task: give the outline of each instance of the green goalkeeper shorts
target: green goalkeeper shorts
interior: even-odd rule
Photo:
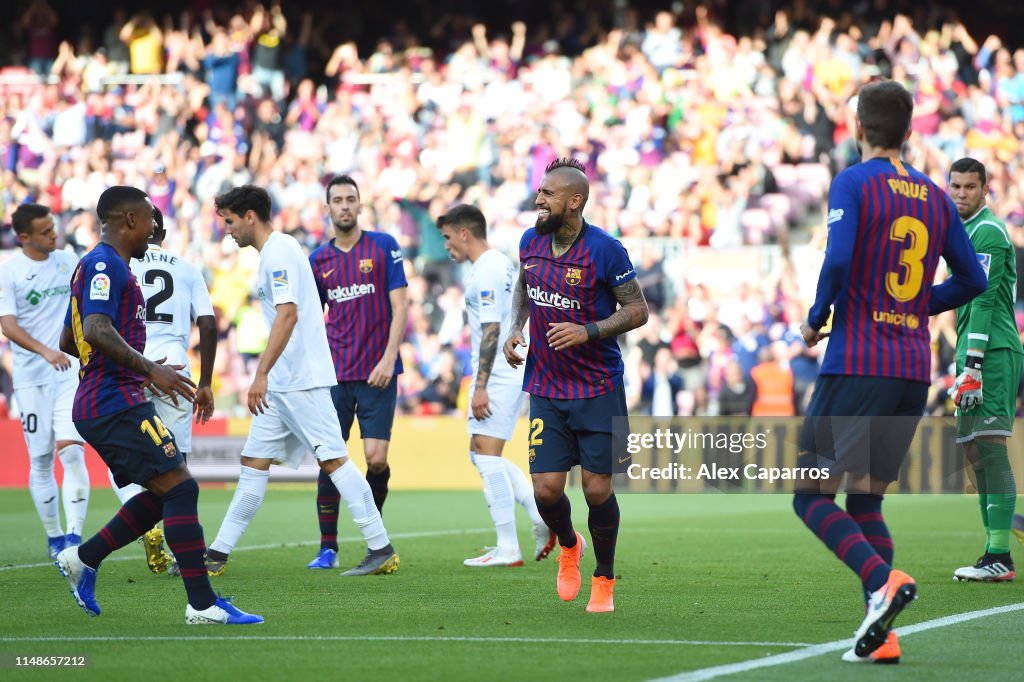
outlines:
[[[1022,355],[1006,349],[999,349],[986,352],[982,368],[983,400],[981,405],[965,412],[957,409],[957,443],[968,442],[979,436],[1012,436],[1014,415],[1016,410],[1017,395],[1022,371]],[[963,372],[965,356],[959,356],[956,361],[957,375]]]

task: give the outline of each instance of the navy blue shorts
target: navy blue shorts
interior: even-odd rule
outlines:
[[[384,389],[373,388],[366,381],[354,381],[340,382],[331,388],[331,397],[338,416],[344,441],[349,439],[354,417],[358,416],[361,437],[390,441],[397,399],[397,376]]]
[[[530,395],[529,461],[531,473],[566,472],[576,465],[589,472],[612,475],[614,451],[625,452],[624,448],[614,448],[612,428],[614,417],[625,417],[627,413],[623,383],[620,377],[612,391],[596,397],[580,399],[556,399]]]
[[[927,383],[888,377],[823,375],[817,379],[811,402],[799,436],[799,467],[825,467],[836,474],[849,473],[858,477],[866,474],[885,482],[895,481],[924,411],[929,387]]]
[[[159,419],[152,402],[146,402],[114,414],[74,422],[76,428],[83,438],[95,449],[111,471],[118,486],[122,487],[131,483],[142,485],[159,475],[183,466],[185,461],[176,444],[173,435]]]

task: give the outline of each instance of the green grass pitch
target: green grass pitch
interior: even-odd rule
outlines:
[[[6,666],[3,679],[298,679],[393,680],[420,679],[643,680],[754,660],[852,636],[863,613],[858,581],[797,521],[786,495],[619,495],[623,521],[618,543],[616,613],[586,614],[592,554],[584,558],[584,586],[576,602],[562,603],[555,593],[555,559],[511,569],[468,569],[460,563],[495,541],[482,493],[393,491],[384,518],[403,562],[398,574],[345,580],[336,571],[314,572],[304,568],[318,548],[313,486],[272,486],[262,508],[231,559],[226,575],[212,580],[216,589],[234,598],[239,607],[265,616],[265,625],[235,628],[184,626],[185,593],[179,579],[149,574],[139,545],[128,546],[106,561],[99,572],[97,595],[104,614],[90,619],[75,605],[56,569],[46,562],[44,538],[27,490],[0,490],[0,614],[0,653]],[[920,597],[897,621],[898,627],[967,612],[1024,602],[1021,584],[960,584],[952,581],[952,569],[972,563],[983,549],[976,499],[965,496],[890,496],[885,508],[896,543],[896,564],[918,579]],[[1024,611],[1015,611],[903,636],[903,664],[872,669],[839,661],[840,652],[733,674],[720,679],[861,679],[868,671],[880,679],[1020,679],[1024,665],[1017,652]],[[89,655],[90,667],[84,670],[10,669],[11,655]],[[232,490],[204,485],[199,507],[208,542],[216,534]],[[113,493],[96,489],[90,507],[87,532],[95,532],[117,509]],[[355,565],[365,551],[342,507],[342,566]],[[586,506],[578,492],[572,496],[577,527],[586,534]],[[524,554],[532,551],[528,520],[520,512],[519,527]]]

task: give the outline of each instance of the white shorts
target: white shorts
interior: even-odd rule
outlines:
[[[342,438],[340,425],[332,401],[329,387],[319,387],[313,389],[283,392],[267,392],[267,401],[270,407],[263,413],[253,417],[248,437],[240,455],[257,459],[272,459],[275,464],[280,464],[297,469],[308,451],[320,460],[329,460],[348,455],[346,444]]]
[[[58,381],[44,385],[25,387],[16,390],[15,396],[20,414],[28,452],[32,456],[43,456],[53,453],[57,441],[70,441],[83,442],[72,421],[72,408],[78,384],[77,373],[70,369],[58,374]]]
[[[475,420],[470,407],[468,418],[468,430],[471,435],[479,435],[492,437],[507,441],[511,440],[520,414],[525,394],[522,389],[522,375],[518,374],[514,377],[491,377],[487,387],[491,412],[491,416],[483,420]]]
[[[146,395],[154,405],[157,415],[173,435],[179,451],[187,454],[192,452],[193,408],[193,404],[184,400],[179,400],[178,407],[166,397],[158,397],[147,389]]]

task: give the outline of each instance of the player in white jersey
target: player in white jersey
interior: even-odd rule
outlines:
[[[271,462],[297,468],[307,451],[312,451],[321,469],[329,475],[367,543],[368,551],[361,564],[341,574],[349,576],[391,573],[399,568],[399,557],[391,545],[367,481],[349,459],[329,390],[335,383],[335,371],[327,340],[322,305],[309,261],[295,238],[272,230],[271,222],[271,199],[264,189],[246,184],[218,196],[214,203],[227,231],[241,247],[252,246],[259,251],[258,294],[269,337],[248,394],[248,408],[254,416],[241,456],[241,476],[223,523],[207,554],[207,568],[211,576],[223,575],[230,552],[239,541],[265,497]]]
[[[73,425],[71,411],[78,380],[79,362],[57,349],[69,298],[71,278],[78,260],[72,253],[56,250],[56,235],[53,218],[48,208],[37,204],[22,204],[13,213],[13,225],[22,249],[0,266],[0,323],[4,335],[13,342],[13,385],[30,459],[29,490],[48,537],[48,551],[51,559],[67,546],[80,546],[90,489],[82,439]],[[54,472],[56,449],[65,470],[60,494]],[[67,533],[62,530],[59,511],[62,494]]]
[[[139,282],[146,301],[145,319],[147,340],[144,354],[146,358],[180,368],[180,374],[192,379],[188,357],[188,349],[193,321],[199,330],[200,372],[194,405],[183,401],[177,405],[163,395],[147,389],[147,395],[154,404],[158,416],[174,435],[178,448],[186,459],[192,450],[192,414],[201,423],[208,421],[215,409],[211,385],[217,346],[217,329],[210,296],[204,279],[200,270],[179,255],[166,252],[161,246],[166,236],[162,212],[154,207],[154,229],[145,258],[131,260],[130,269]],[[163,530],[158,526],[146,533],[141,540],[146,550],[147,565],[152,572],[176,574],[177,566],[163,548]],[[111,475],[111,484],[122,504],[144,489],[135,483],[119,488]]]
[[[518,275],[517,268],[507,256],[489,246],[486,236],[486,220],[480,209],[463,203],[437,219],[437,225],[445,240],[446,249],[453,260],[460,263],[469,260],[472,264],[466,287],[465,301],[472,342],[473,389],[468,424],[470,436],[470,458],[482,477],[485,498],[497,531],[497,546],[481,556],[464,560],[464,565],[474,567],[521,566],[523,562],[515,526],[515,502],[521,503],[533,522],[533,533],[536,543],[534,557],[538,561],[548,556],[555,544],[556,536],[544,523],[537,509],[532,486],[520,467],[501,457],[505,442],[512,438],[523,400],[523,369],[512,368],[497,348],[510,330],[513,285]]]

